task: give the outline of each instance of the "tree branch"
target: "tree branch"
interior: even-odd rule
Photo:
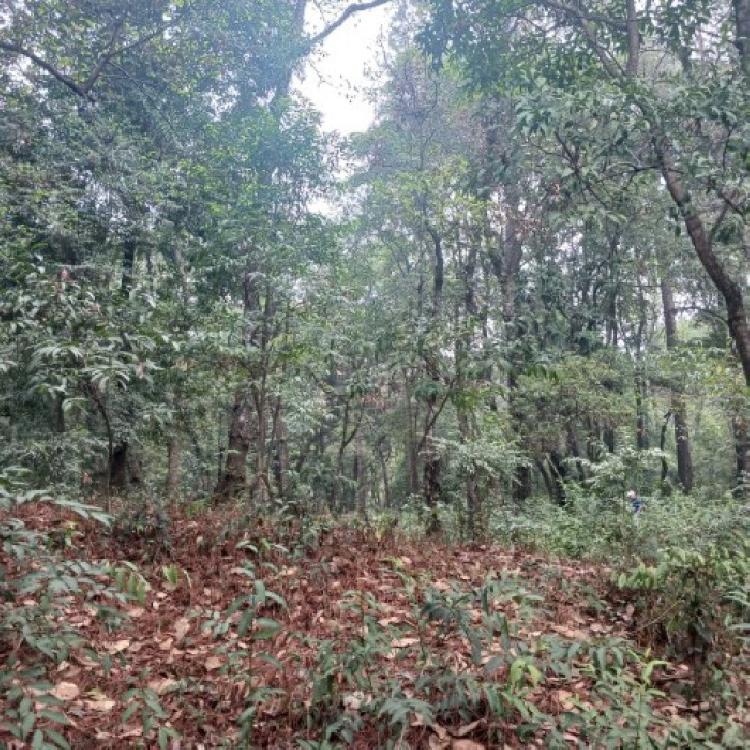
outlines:
[[[360,12],[384,5],[392,1],[390,0],[370,0],[366,2],[354,3],[346,8],[337,19],[326,26],[318,33],[311,37],[308,42],[310,48],[316,46],[346,22],[352,16]]]
[[[116,53],[117,51],[114,46],[121,32],[124,25],[124,21],[120,20],[116,23],[109,45],[109,51],[101,56],[88,78],[82,86],[83,91],[88,95],[101,74],[104,68]]]
[[[60,71],[35,53],[20,46],[12,43],[0,41],[0,49],[4,50],[11,53],[25,57],[47,72],[77,95],[82,98],[92,102],[95,100],[87,90],[78,84],[71,78]]]

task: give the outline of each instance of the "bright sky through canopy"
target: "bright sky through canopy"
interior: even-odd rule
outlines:
[[[323,130],[337,131],[343,134],[364,130],[373,122],[374,110],[367,97],[366,87],[369,83],[366,71],[377,63],[379,41],[386,28],[392,12],[389,4],[371,9],[355,15],[329,36],[322,44],[318,53],[305,67],[302,79],[298,85],[299,91],[310,100],[321,113]],[[318,10],[311,7],[311,16],[308,20],[311,29],[316,29],[323,24]]]

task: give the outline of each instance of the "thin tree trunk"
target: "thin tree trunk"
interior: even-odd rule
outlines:
[[[750,432],[748,419],[738,415],[733,418],[732,425],[735,445],[736,459],[737,483],[736,494],[747,494],[750,487]]]
[[[750,0],[733,0],[733,7],[734,11],[736,32],[735,41],[739,56],[741,68],[745,76],[750,80]]]
[[[169,439],[167,447],[168,453],[167,462],[166,493],[167,497],[170,502],[175,502],[178,498],[180,489],[181,481],[182,447],[180,438],[177,434],[173,434]]]
[[[289,471],[289,459],[288,430],[282,406],[281,398],[278,398],[274,422],[274,433],[276,446],[275,451],[275,472],[274,470],[278,496],[284,501],[289,501],[289,483],[288,479]]]
[[[680,385],[671,386],[670,410],[674,418],[678,480],[684,492],[691,493],[693,486],[693,466],[687,421],[685,397]],[[664,314],[667,349],[672,352],[678,345],[676,322],[676,315],[671,286],[665,278],[661,280],[661,291]]]
[[[661,481],[664,490],[666,488],[666,483],[668,476],[669,467],[666,455],[666,439],[669,422],[673,414],[669,411],[665,415],[661,430],[660,443],[660,449],[662,453],[661,464],[662,464]]]
[[[125,239],[123,245],[122,265],[121,292],[124,297],[128,297],[132,288],[137,244],[135,237],[129,234]]]
[[[649,448],[649,440],[646,407],[647,398],[646,389],[646,379],[644,375],[643,354],[643,341],[647,326],[646,311],[646,302],[641,281],[642,274],[639,262],[637,272],[637,282],[639,317],[635,343],[634,389],[636,408],[636,442],[638,450],[645,450]]]
[[[366,456],[364,436],[362,430],[358,430],[355,443],[356,455],[356,508],[358,516],[363,519],[367,517],[367,501],[369,493],[369,474]]]
[[[575,459],[579,481],[584,482],[586,479],[586,474],[583,464],[581,460],[580,451],[574,425],[569,422],[566,426],[566,445],[569,455]]]
[[[383,491],[384,509],[389,510],[392,504],[391,492],[387,464],[387,456],[383,449],[383,440],[381,439],[377,444],[377,450],[380,463],[383,482]]]
[[[426,532],[432,535],[441,531],[437,508],[442,496],[441,476],[442,468],[442,461],[434,441],[436,411],[438,407],[438,392],[441,382],[438,360],[438,353],[433,346],[425,354],[425,367],[427,375],[435,385],[435,390],[426,398],[427,410],[424,434],[421,442],[424,453],[423,492],[425,501],[430,513]],[[444,262],[442,244],[442,239],[438,233],[425,222],[425,228],[433,243],[434,254],[433,287],[431,314],[431,328],[436,327],[439,323],[442,311],[442,301],[444,278]]]
[[[405,402],[408,426],[406,438],[406,457],[408,476],[408,485],[410,494],[416,494],[419,489],[419,476],[417,442],[416,430],[417,418],[416,409],[412,409],[412,400],[409,391],[409,386],[406,374],[404,375]]]

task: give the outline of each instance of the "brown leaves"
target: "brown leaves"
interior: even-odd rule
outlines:
[[[121,640],[109,641],[104,641],[102,644],[107,651],[111,654],[115,654],[120,653],[126,650],[130,647],[130,640],[126,639],[119,639]]]
[[[211,671],[216,670],[222,667],[224,663],[224,658],[214,655],[209,657],[205,660],[204,665],[207,671]]]
[[[148,687],[160,696],[173,691],[177,687],[178,683],[176,680],[166,677],[162,677],[148,681]]]
[[[174,627],[176,639],[177,643],[180,643],[185,637],[190,630],[191,625],[188,619],[183,616],[175,621]]]
[[[391,642],[391,646],[398,649],[407,648],[417,644],[420,642],[420,639],[416,637],[405,637],[396,639]]]
[[[108,713],[115,707],[116,701],[96,691],[91,691],[90,698],[83,701],[84,706],[89,710],[100,713]]]
[[[77,684],[65,681],[56,684],[50,694],[62,701],[70,701],[79,697],[80,689]]]
[[[576,584],[577,570],[519,552],[508,556],[490,548],[486,550],[402,545],[409,557],[382,559],[383,549],[358,549],[338,538],[329,553],[294,562],[279,555],[262,575],[266,588],[284,597],[290,609],[275,608],[271,615],[282,623],[282,637],[260,643],[252,641],[253,629],[240,638],[236,628],[244,612],[235,612],[224,634],[216,635],[230,603],[253,588],[240,566],[246,560],[244,551],[195,560],[203,551],[175,549],[176,559],[195,581],[189,596],[150,594],[147,606],[128,608],[129,618],[115,637],[105,635],[88,604],[72,602],[65,618],[94,640],[93,647],[110,667],[106,674],[100,662],[77,650],[53,675],[54,695],[66,703],[65,710],[80,726],[66,729],[72,747],[82,746],[93,737],[103,746],[128,747],[139,741],[149,746],[155,735],[144,736],[141,724],[121,724],[129,688],[148,688],[158,695],[166,716],[163,722],[180,733],[183,747],[197,747],[205,737],[232,737],[234,719],[244,711],[249,691],[282,691],[258,706],[257,747],[294,746],[299,728],[290,720],[289,705],[310,706],[313,680],[320,675],[317,648],[328,640],[340,656],[364,639],[374,639],[378,646],[372,662],[374,685],[397,683],[408,698],[426,699],[416,684],[424,671],[422,644],[432,669],[436,663],[481,681],[501,681],[517,654],[500,638],[484,640],[477,664],[468,639],[455,628],[434,622],[417,623],[420,605],[428,589],[469,592],[500,567],[519,578],[521,587],[544,594],[545,602],[528,617],[514,600],[496,598],[489,606],[507,620],[511,632],[537,655],[552,632],[572,641],[590,641],[622,630],[635,614],[623,605],[592,617]],[[408,743],[433,750],[484,750],[503,747],[483,718],[461,724],[457,713],[441,716],[444,727],[414,715]],[[550,675],[544,686],[524,698],[552,717],[566,711],[593,709],[590,680]],[[367,708],[382,695],[359,692],[342,673],[333,676],[342,711],[361,713],[364,725],[352,746],[370,746],[373,718]],[[474,628],[482,629],[483,612],[472,599],[462,610]],[[692,706],[672,704],[658,707],[663,716],[683,718]],[[493,722],[493,729],[510,739],[513,728],[511,720]],[[413,576],[413,589],[408,589],[394,571],[407,567]],[[687,666],[668,679],[683,684],[690,676]],[[143,576],[159,581],[160,568],[143,566]],[[368,620],[349,606],[349,596],[364,608]],[[253,655],[236,658],[239,649]],[[585,661],[585,649],[580,649],[578,660]],[[563,575],[571,585],[559,587]],[[268,662],[258,655],[267,651]]]

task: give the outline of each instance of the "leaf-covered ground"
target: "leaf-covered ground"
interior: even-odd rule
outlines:
[[[279,533],[263,526],[241,533],[228,531],[232,520],[203,517],[173,521],[170,552],[153,557],[153,544],[126,534],[108,536],[83,524],[64,554],[108,563],[112,572],[99,581],[133,595],[125,604],[106,597],[70,597],[62,618],[88,643],[49,671],[48,678],[68,725],[60,729],[73,748],[154,746],[185,747],[240,746],[290,748],[329,739],[333,746],[371,748],[401,741],[401,747],[465,750],[493,747],[593,746],[619,723],[623,734],[645,732],[658,743],[678,721],[697,728],[706,725],[716,705],[695,696],[691,666],[650,664],[650,658],[628,655],[639,639],[632,604],[611,591],[608,569],[554,560],[520,550],[418,543],[353,529]],[[34,521],[62,525],[60,517]],[[123,563],[135,562],[137,574]],[[0,736],[12,748],[12,737]]]

